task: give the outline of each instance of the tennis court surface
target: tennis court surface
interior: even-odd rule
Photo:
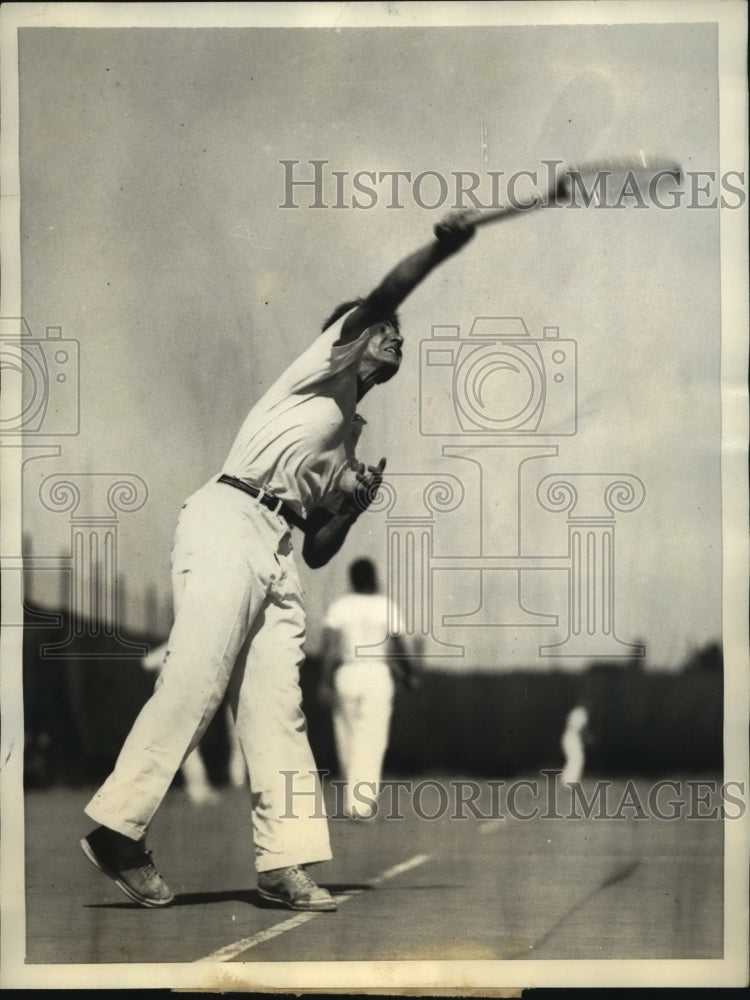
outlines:
[[[193,806],[179,788],[169,792],[148,839],[157,865],[177,895],[173,905],[161,911],[136,906],[86,861],[77,842],[92,826],[82,811],[90,790],[59,789],[29,792],[25,798],[27,964],[254,962],[375,962],[476,960],[721,959],[723,952],[723,830],[729,820],[641,816],[623,799],[624,781],[608,788],[608,813],[620,812],[619,818],[598,818],[559,802],[554,811],[563,818],[543,818],[548,810],[521,787],[511,816],[496,790],[484,784],[472,811],[455,778],[419,779],[386,803],[374,820],[355,822],[335,818],[335,802],[329,797],[334,860],[314,869],[315,878],[339,899],[336,913],[302,914],[266,906],[256,895],[249,822],[249,796],[244,789],[224,789],[216,806]],[[646,803],[649,785],[636,785]],[[416,809],[412,791],[422,781]]]

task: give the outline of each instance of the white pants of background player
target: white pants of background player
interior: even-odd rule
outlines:
[[[387,747],[395,687],[390,669],[384,661],[369,660],[364,662],[344,663],[333,672],[333,685],[335,694],[332,713],[335,742],[342,777],[345,782],[343,805],[344,812],[350,816],[368,817],[375,812],[375,802],[382,775],[383,763]]]
[[[192,496],[183,507],[177,527],[172,561],[175,613],[166,659],[154,692],[136,720],[122,748],[114,770],[85,809],[94,821],[136,839],[144,834],[184,759],[198,744],[227,690],[237,733],[248,767],[257,871],[329,860],[331,852],[321,793],[301,705],[299,670],[302,662],[305,620],[301,589],[286,522],[247,495],[227,485],[212,482]]]

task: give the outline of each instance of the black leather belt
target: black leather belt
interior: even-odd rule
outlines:
[[[282,516],[290,525],[295,526],[304,531],[306,527],[306,522],[291,506],[284,501],[266,492],[253,484],[229,475],[223,474],[218,478],[218,482],[229,485],[246,493],[257,500],[264,506],[273,512]]]

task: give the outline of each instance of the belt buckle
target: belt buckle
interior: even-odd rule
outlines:
[[[261,489],[260,494],[267,502],[269,506],[268,507],[274,514],[278,515],[283,505],[283,500],[277,497],[273,494]],[[271,505],[275,502],[275,506]]]

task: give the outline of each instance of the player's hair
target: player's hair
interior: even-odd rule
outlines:
[[[350,566],[349,571],[350,580],[353,590],[359,593],[376,593],[377,589],[377,579],[376,570],[373,562],[367,558],[356,559]]]
[[[349,311],[365,303],[365,299],[360,297],[355,299],[346,301],[337,306],[322,326],[322,331],[326,330]],[[394,313],[389,316],[383,318],[392,324],[398,333],[400,331],[400,322],[397,313]]]

